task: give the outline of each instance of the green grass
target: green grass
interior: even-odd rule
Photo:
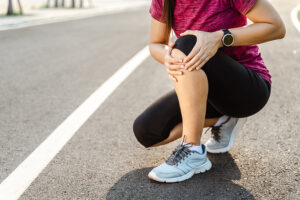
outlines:
[[[40,7],[41,9],[50,8],[49,5],[45,4],[46,5],[43,5]]]
[[[0,16],[3,16],[1,17],[6,16],[23,16],[23,14],[17,13],[13,13],[12,15],[2,14],[0,14]]]

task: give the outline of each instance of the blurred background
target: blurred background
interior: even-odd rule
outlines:
[[[299,163],[300,153],[300,78],[300,0],[274,0],[270,1],[284,21],[287,31],[285,38],[265,43],[259,45],[262,57],[272,76],[272,90],[269,102],[260,112],[250,117],[242,131],[237,137],[233,148],[228,153],[217,155],[208,155],[214,166],[209,172],[195,176],[186,182],[175,184],[158,184],[148,179],[147,174],[155,166],[161,163],[176,145],[177,141],[160,147],[146,149],[138,143],[132,131],[132,124],[136,117],[148,106],[164,94],[173,89],[172,83],[164,67],[151,57],[148,50],[151,17],[149,11],[151,0],[0,0],[0,200],[19,199],[53,200],[58,199],[178,199],[282,199],[293,200],[300,199],[300,167]],[[201,140],[205,140],[210,136],[206,133]],[[174,34],[170,40],[176,41]]]

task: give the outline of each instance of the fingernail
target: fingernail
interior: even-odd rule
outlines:
[[[193,70],[191,69],[193,68],[189,68],[189,71]]]
[[[184,65],[181,65],[181,68],[184,68]]]

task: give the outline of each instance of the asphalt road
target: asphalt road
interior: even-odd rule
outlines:
[[[290,19],[290,10],[298,4],[295,0],[284,3],[279,0],[272,0],[273,4],[280,13],[286,25],[287,33],[285,38],[259,45],[262,55],[272,75],[272,92],[269,102],[262,111],[250,117],[229,153],[209,156],[214,168],[204,174],[196,175],[184,182],[173,184],[159,184],[147,178],[148,172],[164,160],[178,143],[177,141],[167,145],[150,149],[143,148],[136,140],[132,131],[133,120],[150,104],[162,95],[172,89],[172,85],[163,66],[150,57],[123,83],[113,93],[80,129],[25,192],[20,199],[48,200],[61,199],[262,199],[300,199],[299,183],[300,111],[300,78],[300,33],[294,28]],[[73,21],[0,32],[0,89],[1,93],[0,100],[0,181],[4,180],[60,123],[121,66],[145,46],[148,42],[150,26],[150,18],[147,7],[139,10]]]

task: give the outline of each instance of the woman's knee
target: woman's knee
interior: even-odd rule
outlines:
[[[133,131],[136,138],[139,143],[143,145],[143,146],[147,148],[153,145],[151,140],[149,140],[147,131],[147,127],[145,123],[141,118],[141,116],[140,116],[136,118],[133,124]]]
[[[183,59],[184,58],[189,54],[195,45],[197,39],[196,36],[192,35],[186,35],[178,38],[175,42],[175,44],[172,50],[171,55],[172,57],[181,58]],[[184,75],[185,76],[179,76],[176,78],[180,79],[184,79],[184,78],[190,81],[194,81],[207,82],[207,77],[205,71],[201,69],[199,70],[187,71],[189,70],[183,69]]]
[[[184,58],[189,55],[190,51],[191,52],[195,45],[197,41],[197,40],[196,36],[192,35],[186,35],[178,38],[175,42],[175,44],[173,48],[172,47],[171,55],[172,57],[183,58]],[[216,64],[221,62],[225,62],[226,59],[232,59],[227,55],[220,49],[218,49],[215,55],[212,57],[203,65],[202,70],[206,73],[209,64],[210,65],[216,65]]]
[[[186,56],[191,52],[195,45],[197,41],[197,40],[196,36],[192,35],[185,35],[180,37],[175,41],[175,45],[174,45],[173,49],[177,49],[179,50]]]

